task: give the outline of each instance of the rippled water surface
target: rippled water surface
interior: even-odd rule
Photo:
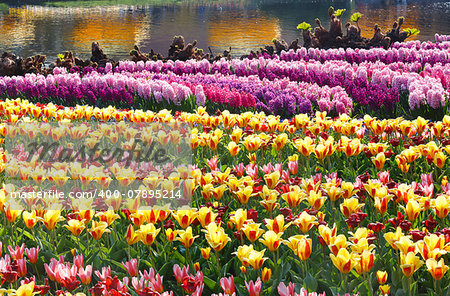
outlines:
[[[90,56],[91,43],[98,40],[108,54],[114,58],[125,58],[136,43],[145,52],[151,48],[166,55],[168,47],[174,35],[183,35],[189,41],[198,40],[198,47],[208,50],[208,45],[214,53],[219,53],[231,46],[233,56],[237,57],[250,51],[270,43],[273,38],[283,38],[289,41],[300,36],[296,26],[303,21],[313,24],[316,17],[322,18],[324,24],[328,26],[327,8],[331,6],[347,9],[343,17],[345,23],[352,13],[358,11],[364,15],[360,23],[366,36],[371,35],[374,24],[379,24],[385,32],[397,17],[406,16],[405,27],[418,28],[421,32],[415,39],[432,40],[435,33],[450,34],[450,2],[440,1],[404,1],[376,0],[362,1],[358,0],[341,2],[331,1],[307,2],[303,1],[249,0],[173,1],[112,0],[80,1],[50,2],[41,6],[35,5],[0,4],[0,51],[12,51],[24,56],[40,53],[46,54],[52,60],[59,53],[70,50],[83,57]]]

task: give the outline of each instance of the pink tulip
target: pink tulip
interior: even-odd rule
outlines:
[[[184,281],[182,280],[189,275],[189,270],[187,266],[184,266],[182,270],[178,264],[175,264],[173,267],[173,271],[176,279],[179,284],[180,284]]]
[[[262,282],[259,276],[257,280],[254,284],[253,280],[248,283],[245,280],[245,284],[250,296],[261,296]]]
[[[297,175],[298,173],[298,161],[291,161],[288,163],[288,167],[292,175]]]
[[[235,288],[234,277],[232,276],[228,278],[224,277],[220,279],[220,285],[223,290],[225,294],[229,295],[233,295],[231,294],[235,293]]]
[[[218,159],[219,158],[215,157],[213,158],[212,158],[208,160],[207,161],[208,166],[210,167],[211,171],[217,171],[218,169]]]
[[[2,254],[2,249],[3,245],[1,241],[0,242],[0,258]]]
[[[56,275],[55,271],[58,264],[59,266],[60,262],[56,261],[56,259],[52,258],[51,257],[50,264],[44,264],[44,267],[48,276],[48,277],[51,281],[55,281],[56,279]]]
[[[79,270],[83,265],[84,261],[84,257],[81,253],[81,255],[78,255],[73,258],[73,262],[74,266],[76,266]]]
[[[78,271],[78,275],[84,285],[89,285],[91,281],[93,268],[92,270],[92,265],[88,265],[84,270],[83,267],[80,267]]]
[[[16,260],[17,266],[17,273],[19,277],[25,277],[27,273],[26,259],[18,259]]]
[[[122,264],[127,271],[131,277],[133,277],[137,276],[138,272],[137,263],[137,259],[131,259],[130,261],[126,262],[122,262]]]
[[[378,173],[379,180],[383,185],[384,183],[384,185],[388,183],[390,179],[389,171],[383,171]]]
[[[102,267],[102,272],[100,273],[101,272],[97,270],[96,269],[95,274],[99,277],[100,281],[104,282],[109,277],[111,277],[111,267],[109,266],[107,267]]]
[[[24,255],[25,248],[25,244],[22,244],[19,248],[19,246],[14,247],[16,248],[14,249],[10,246],[8,246],[9,253],[11,254],[12,259],[22,259]]]
[[[290,282],[288,288],[282,281],[278,286],[278,288],[277,289],[280,296],[295,296],[295,287],[294,283]]]
[[[236,171],[236,175],[239,177],[242,177],[244,175],[245,171],[245,165],[244,167],[243,163],[239,163],[239,164],[234,166],[234,170]]]
[[[25,251],[28,258],[31,264],[35,264],[38,260],[39,249],[39,245],[37,248],[29,248],[31,249],[26,248]]]

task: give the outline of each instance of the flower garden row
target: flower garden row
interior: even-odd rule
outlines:
[[[36,102],[52,102],[66,106],[73,106],[79,102],[105,108],[110,105],[120,108],[151,109],[155,111],[166,108],[176,110],[191,112],[199,106],[207,106],[208,110],[262,111],[288,118],[299,113],[312,113],[316,111],[326,111],[331,114],[366,114],[389,116],[424,114],[441,118],[448,104],[450,77],[450,43],[408,42],[396,45],[387,50],[376,48],[367,50],[339,49],[324,50],[303,48],[296,51],[282,52],[281,56],[227,60],[223,59],[213,63],[206,61],[156,61],[138,62],[124,61],[114,68],[108,63],[105,69],[85,69],[82,74],[73,69],[68,74],[65,69],[56,68],[49,76],[28,74],[24,77],[0,77],[0,93],[5,97],[19,97]]]
[[[113,206],[108,211],[74,210],[23,211],[10,208],[4,196],[0,197],[2,243],[0,265],[2,284],[8,294],[31,295],[33,291],[40,293],[90,293],[94,295],[195,295],[294,295],[317,291],[330,295],[346,292],[368,295],[385,294],[444,295],[449,292],[450,274],[448,268],[450,245],[450,185],[447,180],[449,169],[447,158],[450,153],[450,117],[446,116],[440,121],[430,122],[420,117],[412,121],[403,119],[378,119],[367,115],[361,119],[353,119],[344,114],[333,119],[318,111],[314,117],[303,114],[285,120],[262,113],[231,114],[228,110],[211,116],[201,107],[194,113],[161,111],[123,110],[85,106],[65,107],[49,104],[35,104],[19,99],[0,102],[0,115],[7,121],[85,121],[180,122],[189,123],[193,127],[191,142],[194,157],[192,209],[171,211],[167,208],[115,211]]]

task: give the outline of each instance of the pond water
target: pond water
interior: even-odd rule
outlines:
[[[405,16],[405,28],[416,28],[421,31],[419,35],[410,39],[433,40],[435,33],[450,34],[450,2],[443,1],[401,0],[386,0],[320,1],[311,2],[287,0],[192,0],[188,1],[164,0],[100,0],[96,1],[77,1],[51,2],[40,5],[30,4],[0,4],[0,51],[12,51],[23,56],[27,56],[39,53],[46,54],[52,62],[59,53],[70,50],[85,58],[90,56],[91,42],[98,41],[111,58],[126,58],[135,43],[146,53],[152,48],[166,56],[168,47],[174,35],[183,35],[188,42],[198,39],[198,47],[208,51],[208,45],[213,53],[219,53],[231,46],[233,56],[237,57],[270,43],[273,38],[283,38],[288,41],[300,37],[300,32],[295,27],[303,21],[310,22],[315,28],[314,19],[318,16],[328,28],[328,18],[327,11],[329,6],[346,9],[343,18],[344,23],[349,19],[351,14],[357,11],[363,14],[360,24],[366,37],[371,36],[374,24],[379,24],[385,32],[399,16]]]

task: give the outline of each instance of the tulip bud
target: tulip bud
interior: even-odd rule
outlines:
[[[387,272],[385,271],[377,271],[376,275],[377,277],[378,282],[380,285],[384,285],[386,283],[388,276]]]
[[[388,285],[380,285],[379,288],[383,296],[385,295],[389,295],[390,291],[390,286]]]
[[[245,266],[241,266],[240,269],[242,273],[245,273],[246,271],[246,267]]]
[[[210,257],[211,248],[209,247],[207,248],[201,248],[202,255],[204,259],[208,260]]]
[[[200,264],[201,263],[197,262],[195,264],[194,262],[194,267],[197,272],[200,271]]]
[[[262,281],[265,283],[269,281],[271,277],[272,273],[272,270],[269,268],[265,267],[262,271]]]

